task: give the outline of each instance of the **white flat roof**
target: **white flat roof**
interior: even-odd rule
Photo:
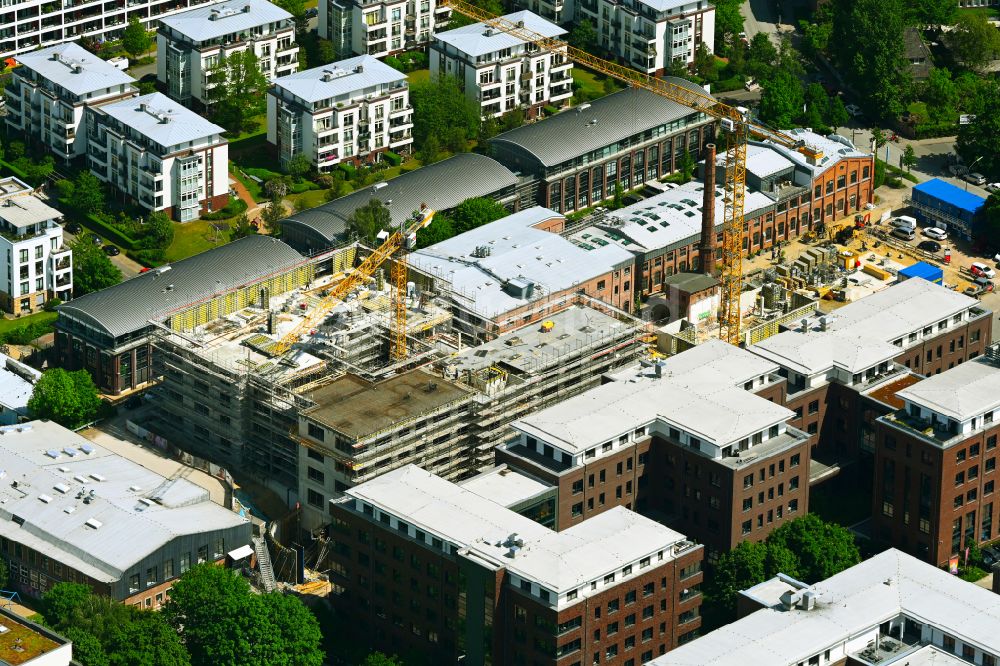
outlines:
[[[61,218],[62,212],[50,206],[32,194],[21,194],[0,198],[0,219],[13,227],[22,228]]]
[[[752,352],[801,374],[808,376],[836,367],[853,374],[891,360],[900,354],[900,348],[887,342],[853,335],[843,331],[828,331],[824,332],[789,330],[767,338],[749,348]]]
[[[293,18],[290,13],[266,0],[227,0],[213,4],[206,5],[159,19],[160,23],[174,30],[194,42],[202,42]]]
[[[101,106],[100,110],[150,140],[166,148],[187,142],[223,134],[224,129],[160,93],[158,92],[111,104]]]
[[[18,64],[32,70],[40,76],[60,86],[72,94],[81,96],[93,92],[121,85],[126,85],[136,82],[131,76],[87,51],[74,42],[69,42],[17,55],[16,60]]]
[[[835,134],[824,136],[803,128],[795,128],[786,133],[804,141],[806,145],[822,152],[823,156],[816,164],[811,164],[805,155],[794,149],[774,144],[768,141],[764,143],[787,158],[815,175],[822,173],[842,159],[850,158],[871,157],[870,153],[856,148],[848,138]]]
[[[508,569],[512,573],[559,594],[602,579],[605,574],[619,570],[627,564],[687,541],[683,535],[623,507],[616,507],[561,532],[555,532],[515,512],[460,485],[447,481],[413,465],[407,465],[347,491],[345,495],[364,501],[402,520]],[[507,548],[498,544],[515,532],[524,543],[514,558],[506,557]]]
[[[748,144],[746,165],[747,171],[760,178],[765,178],[786,169],[793,167],[797,164],[775,149],[773,145],[754,142]],[[724,166],[726,161],[726,154],[723,150],[716,156],[716,166]]]
[[[743,389],[743,382],[777,368],[773,364],[753,358],[749,353],[719,341],[711,341],[663,361],[661,378],[648,373],[599,386],[514,422],[513,427],[572,454],[579,453],[617,437],[623,432],[659,420],[719,445],[725,445],[795,416],[792,411]],[[725,354],[719,361],[700,364],[716,353]],[[740,368],[755,370],[748,378]],[[730,362],[736,373],[730,374],[726,369]],[[696,351],[690,359],[683,358]]]
[[[0,406],[19,412],[26,412],[27,404],[33,391],[35,382],[40,378],[41,373],[34,369],[0,353]]]
[[[465,489],[505,507],[509,507],[533,498],[553,487],[541,482],[505,465],[502,465],[459,483]]]
[[[102,582],[117,581],[125,571],[176,537],[241,526],[249,521],[210,501],[208,491],[180,477],[166,486],[167,479],[52,422],[38,421],[0,429],[0,535],[33,548]],[[93,500],[84,504],[78,493],[96,491]],[[96,529],[86,523],[95,520],[101,525]],[[23,519],[23,526],[14,520],[13,516]]]
[[[794,666],[829,647],[842,643],[903,613],[920,623],[927,624],[995,655],[1000,654],[1000,597],[986,589],[966,582],[900,551],[890,549],[811,587],[821,594],[813,610],[765,608],[714,631],[649,662],[650,666]]]
[[[927,408],[942,415],[961,421],[984,413],[993,409],[1000,409],[1000,367],[983,358],[977,358],[922,380],[898,392],[899,397]]]
[[[520,46],[528,42],[501,30],[487,26],[483,23],[476,23],[451,30],[434,34],[434,39],[444,43],[473,58],[509,48]],[[532,32],[548,37],[557,37],[566,34],[566,30],[529,11],[525,10],[504,15],[502,18],[509,22],[517,24],[523,22],[524,28]]]
[[[339,96],[355,93],[361,94],[369,88],[406,80],[406,75],[369,55],[361,55],[278,78],[274,81],[274,85],[309,103],[327,99],[333,100]]]

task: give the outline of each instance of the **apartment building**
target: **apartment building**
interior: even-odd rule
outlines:
[[[619,506],[664,517],[668,525],[685,530],[706,547],[706,557],[711,560],[744,540],[762,541],[775,527],[808,511],[809,435],[787,424],[794,414],[782,405],[784,381],[777,373],[777,365],[720,341],[710,341],[656,364],[629,369],[605,377],[610,382],[513,422],[516,436],[496,449],[496,461],[557,487],[556,523],[562,528],[580,523]]]
[[[224,207],[229,202],[228,141],[221,136],[225,130],[158,92],[132,99],[105,105],[92,111],[94,118],[88,130],[88,166],[97,177],[110,184],[124,198],[149,211],[162,211],[175,220],[182,222],[197,219],[201,214]]]
[[[69,43],[45,48],[19,56],[8,85],[4,91],[6,103],[6,122],[11,138],[22,138],[33,145],[40,146],[65,161],[85,155],[90,118],[85,109],[123,100],[138,94],[132,77],[74,43]]]
[[[331,40],[338,56],[343,58],[353,55],[370,55],[378,58],[429,44],[433,34],[446,28],[451,19],[451,8],[434,0],[322,0],[318,6],[318,33],[321,38]]]
[[[18,315],[41,311],[45,303],[54,298],[65,301],[72,299],[73,277],[72,253],[64,243],[61,212],[51,207],[33,194],[33,189],[15,177],[0,179],[0,308],[11,314]]]
[[[932,664],[996,666],[1000,658],[1000,642],[996,633],[998,606],[997,595],[892,548],[811,586],[782,574],[742,592],[741,604],[751,613],[651,662],[649,666],[741,666],[745,664],[767,664],[771,666],[844,666],[858,664],[896,666]]]
[[[183,478],[169,479],[120,456],[51,421],[36,421],[3,428],[0,449],[8,480],[0,488],[0,558],[8,565],[10,589],[37,599],[55,584],[66,581],[81,583],[117,601],[147,609],[160,608],[177,578],[196,563],[221,561],[227,553],[250,543],[250,521],[211,501],[209,491]]]
[[[259,60],[261,72],[270,80],[293,73],[298,69],[298,47],[295,42],[295,25],[291,14],[266,0],[225,0],[214,4],[198,7],[161,19],[157,33],[157,81],[165,87],[170,97],[188,106],[195,103],[202,108],[210,103],[209,90],[219,83],[211,75],[213,69],[230,56],[251,49]]]
[[[267,92],[267,141],[277,148],[280,163],[283,167],[294,155],[305,154],[320,172],[327,172],[341,162],[368,163],[378,161],[382,152],[407,153],[411,150],[413,121],[406,76],[371,56],[364,55],[278,78]]]
[[[528,118],[536,117],[545,105],[564,106],[572,95],[572,63],[566,56],[564,47],[554,51],[482,23],[475,23],[448,31],[435,33],[429,51],[431,76],[436,79],[446,76],[456,78],[468,99],[479,106],[483,118],[496,118],[516,109],[525,109]],[[559,38],[566,34],[566,30],[529,11],[520,11],[501,17],[506,22],[547,38]]]
[[[636,666],[694,639],[700,623],[702,549],[677,532],[620,507],[557,533],[462,485],[456,485],[410,464],[349,490],[343,497],[330,503],[332,548],[331,600],[337,612],[349,619],[362,644],[389,653],[421,653],[432,663],[482,665],[605,663]]]
[[[490,141],[490,152],[495,159],[512,171],[531,181],[535,203],[561,213],[568,213],[593,206],[613,197],[617,184],[625,193],[649,181],[655,181],[676,171],[685,152],[696,162],[701,158],[704,145],[714,139],[715,121],[710,117],[640,88],[628,88],[547,118],[498,135]],[[705,95],[705,90],[686,80],[670,79],[675,83],[696,89]]]
[[[98,2],[94,0],[61,3],[50,0],[13,0],[0,7],[0,58],[16,57],[22,54],[61,43],[86,38],[101,40],[119,39],[130,18],[136,17],[149,29],[155,28],[156,21],[162,17],[199,5],[210,0],[116,0],[112,2]]]
[[[981,356],[907,386],[895,394],[901,407],[877,419],[873,502],[874,536],[933,564],[944,566],[952,556],[961,558],[966,548],[1000,539],[1000,509],[996,486],[1000,478],[997,468],[997,440],[1000,435],[1000,405],[1000,348],[992,346]]]
[[[922,279],[909,279],[842,307],[828,315],[815,315],[747,349],[780,365],[779,373],[788,380],[785,404],[795,412],[794,426],[818,436],[814,457],[846,463],[875,451],[875,419],[893,408],[879,397],[891,386],[898,388],[914,381],[910,374],[932,376],[984,353],[991,338],[992,315],[974,299]]]

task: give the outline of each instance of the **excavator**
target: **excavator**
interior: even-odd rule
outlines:
[[[422,203],[420,209],[398,229],[391,232],[379,246],[341,281],[332,287],[329,292],[296,326],[270,347],[269,352],[275,356],[284,355],[307,332],[319,325],[331,311],[355,289],[366,283],[387,260],[394,258],[391,275],[395,287],[390,354],[393,360],[401,360],[407,357],[406,319],[407,263],[403,249],[410,249],[415,245],[416,233],[430,224],[436,212]]]

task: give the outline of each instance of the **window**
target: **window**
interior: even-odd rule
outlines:
[[[314,468],[310,466],[308,469],[308,478],[312,481],[323,484],[325,480],[325,476],[323,472]]]
[[[812,415],[818,413],[819,409],[819,400],[812,400],[808,405],[808,414]]]
[[[795,454],[790,457],[790,467],[797,467],[800,463],[800,454]]]
[[[583,513],[583,506],[582,501],[573,505],[571,509],[571,515],[574,517],[580,517]]]
[[[325,434],[325,430],[321,427],[313,423],[308,423],[308,433],[309,437],[313,438],[319,441],[324,441]]]
[[[208,557],[208,546],[206,545],[198,548],[197,555],[197,564],[200,564],[206,562]]]
[[[153,566],[146,569],[146,576],[145,580],[147,588],[156,585],[158,577],[157,574],[157,566]]]
[[[183,574],[190,569],[190,553],[182,553],[180,557],[179,566],[179,574]]]
[[[139,574],[135,574],[130,576],[129,581],[129,594],[133,594],[139,591]]]
[[[312,489],[308,489],[307,494],[307,501],[311,506],[322,509],[324,506],[324,498],[323,494],[316,491]]]
[[[581,478],[580,480],[574,481],[572,485],[572,494],[578,494],[583,492],[583,481]]]

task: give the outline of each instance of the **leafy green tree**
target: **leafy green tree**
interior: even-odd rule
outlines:
[[[147,666],[189,666],[191,662],[187,650],[181,642],[178,634],[164,619],[160,614],[149,611],[133,610],[131,620],[114,628],[105,647],[109,666],[133,666],[140,664]]]
[[[251,224],[249,219],[246,213],[243,213],[238,216],[235,224],[230,231],[230,241],[236,240],[256,233],[256,231]]]
[[[206,94],[206,101],[214,120],[231,132],[237,133],[252,129],[255,124],[254,117],[263,113],[268,82],[261,70],[259,60],[252,48],[224,57],[207,74],[210,85]]]
[[[74,272],[74,295],[79,296],[113,286],[121,282],[122,278],[122,273],[101,250],[92,241],[93,237],[89,232],[79,236],[70,245],[72,253]]]
[[[430,137],[435,137],[439,143],[454,152],[467,150],[467,141],[478,136],[480,123],[480,109],[466,97],[455,78],[445,75],[438,80],[411,85],[410,97],[413,108],[413,133],[415,145],[421,148],[421,152],[427,152],[424,146]]]
[[[174,224],[166,214],[161,211],[156,211],[151,213],[145,223],[144,228],[143,244],[148,248],[165,249],[172,243],[174,237],[175,229]]]
[[[461,234],[504,217],[509,214],[503,205],[491,199],[482,197],[466,199],[452,210],[450,216],[455,234]]]
[[[291,14],[295,19],[304,18],[306,10],[306,4],[305,0],[277,0],[276,4],[283,9]]]
[[[707,48],[705,42],[701,42],[698,47],[694,55],[694,68],[696,73],[707,82],[713,82],[718,79],[717,62],[715,57]]]
[[[846,125],[850,118],[842,99],[839,95],[830,98],[825,119],[827,124],[832,128],[842,127]]]
[[[933,68],[921,87],[920,97],[926,104],[931,116],[937,121],[949,120],[954,122],[960,102],[958,88],[949,70],[941,68]]]
[[[786,523],[770,534],[767,540],[768,547],[784,548],[795,556],[798,562],[798,577],[809,583],[814,583],[823,580],[860,562],[860,554],[854,542],[853,536],[849,530],[837,524],[826,522],[814,514],[806,515]]]
[[[739,543],[736,548],[722,554],[715,565],[715,574],[711,580],[711,595],[713,600],[725,608],[734,608],[740,591],[748,588],[766,579],[767,573],[766,563],[767,559],[767,547],[764,543],[744,541]]]
[[[887,144],[888,138],[883,131],[879,128],[873,128],[871,131],[871,136],[875,143],[876,150]]]
[[[123,32],[121,40],[122,46],[127,53],[133,58],[137,58],[147,53],[152,46],[152,39],[136,15],[133,14],[129,20],[127,25]]]
[[[985,14],[979,13],[963,13],[959,18],[953,31],[947,33],[947,41],[956,60],[974,70],[981,71],[993,60],[1000,56],[1000,31],[990,23]]]
[[[522,126],[526,119],[525,113],[524,109],[519,107],[505,113],[501,118],[501,129],[505,132]]]
[[[41,613],[48,626],[58,629],[69,626],[77,610],[81,607],[83,603],[92,593],[89,587],[82,584],[67,582],[60,582],[50,588],[42,595]]]
[[[804,96],[805,113],[802,121],[804,125],[815,128],[826,126],[825,118],[829,113],[829,98],[826,92],[820,84],[816,83],[812,83],[805,87]]]
[[[67,188],[69,196],[68,204],[76,210],[85,215],[103,210],[105,206],[105,191],[102,183],[90,170],[84,170],[79,172],[71,188]]]
[[[500,132],[500,122],[494,117],[490,116],[481,121],[478,137],[478,144],[485,146],[487,142]]]
[[[779,69],[771,78],[765,79],[762,86],[763,90],[761,97],[759,114],[763,121],[779,129],[788,129],[794,126],[795,120],[801,112],[803,104],[803,94],[801,81],[785,69]]]
[[[279,657],[285,657],[284,662],[290,666],[323,666],[325,655],[321,647],[323,637],[316,617],[297,597],[275,593],[258,596],[270,616],[271,630],[276,636],[279,647]]]
[[[53,368],[46,371],[35,385],[28,403],[28,409],[32,418],[52,420],[68,428],[73,428],[92,420],[95,416],[100,405],[99,395],[90,375],[84,370],[70,372],[60,368]]]
[[[624,203],[623,198],[624,193],[620,181],[616,180],[614,184],[612,201],[610,207],[613,209],[619,209],[623,207]]]
[[[917,159],[913,146],[908,144],[905,148],[901,158],[902,164],[909,172],[917,163]]]
[[[94,635],[84,630],[70,626],[59,629],[59,633],[72,642],[73,659],[83,666],[110,666],[108,656],[100,642]]]
[[[991,175],[1000,174],[1000,88],[993,84],[986,92],[982,101],[983,109],[977,112],[975,120],[968,124],[960,125],[956,145],[957,152],[969,163],[979,158],[978,170]]]
[[[280,237],[281,233],[281,221],[286,217],[286,210],[280,200],[276,199],[271,199],[264,208],[261,214],[261,219],[271,235]]]
[[[766,80],[778,63],[779,53],[766,32],[759,32],[752,38],[748,51],[748,70],[751,75],[760,80]]]
[[[369,202],[355,210],[347,221],[347,230],[363,242],[371,246],[375,246],[379,232],[390,229],[392,225],[390,212],[379,199],[372,198]]]
[[[993,192],[988,197],[983,205],[976,213],[976,219],[975,234],[977,238],[985,239],[991,249],[1000,248],[1000,192]]]
[[[949,0],[910,0],[907,4],[907,25],[923,26],[946,25],[953,25],[957,12],[958,4]]]
[[[312,170],[313,166],[308,157],[303,153],[296,153],[287,163],[285,169],[289,175],[296,179],[301,179],[306,177]]]
[[[359,666],[404,666],[403,661],[396,656],[388,656],[380,652],[374,652],[369,654]]]
[[[570,33],[568,40],[569,44],[588,53],[595,53],[598,42],[598,34],[592,21],[588,19],[584,19],[579,21]]]
[[[819,5],[813,13],[811,20],[800,20],[799,25],[802,36],[801,46],[804,54],[811,57],[827,52],[833,28],[833,12],[832,3],[824,3]]]
[[[677,166],[681,181],[684,183],[690,182],[693,176],[696,165],[695,160],[689,152],[686,151],[682,153]]]
[[[423,142],[417,154],[418,158],[425,166],[440,161],[444,156],[441,144],[436,135],[430,135]]]
[[[905,66],[903,32],[905,25],[903,17],[904,0],[845,0],[834,4],[833,29],[830,42],[837,65],[847,80],[863,97],[863,106],[876,117],[894,119],[900,115],[910,87],[910,78]]]
[[[741,12],[742,0],[718,0],[712,4],[716,6],[715,25],[715,44],[720,45],[730,45],[738,41],[737,37],[744,29],[744,18]]]
[[[430,225],[421,229],[417,232],[417,247],[421,249],[431,246],[437,243],[448,239],[456,235],[453,224],[449,216],[442,213],[437,213],[433,219]]]

